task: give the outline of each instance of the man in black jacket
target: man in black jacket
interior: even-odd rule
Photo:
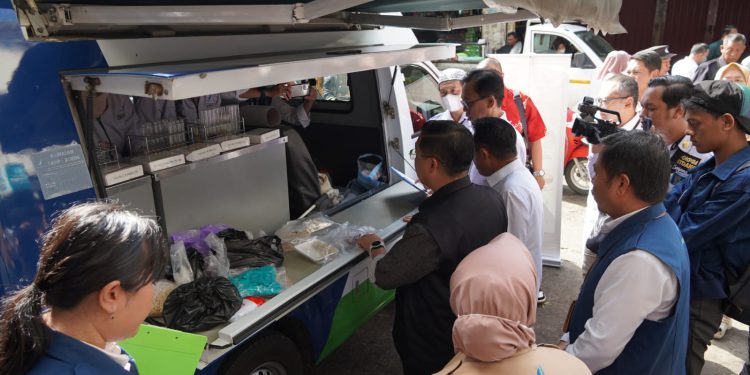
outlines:
[[[489,187],[471,184],[467,173],[473,158],[474,146],[471,133],[464,127],[452,121],[429,121],[424,125],[416,147],[416,170],[420,181],[434,193],[419,206],[419,213],[411,219],[402,238],[388,252],[377,235],[365,235],[357,242],[364,250],[368,250],[376,263],[374,276],[376,285],[385,289],[396,289],[396,313],[393,331],[394,342],[406,375],[436,373],[453,357],[452,327],[456,317],[451,310],[449,302],[450,291],[449,286],[450,277],[461,260],[472,251],[486,244],[495,237],[507,230],[507,213],[499,195]]]
[[[737,33],[735,34],[730,34],[726,36],[720,48],[721,50],[721,55],[717,58],[707,61],[698,66],[693,81],[696,84],[705,80],[714,80],[717,72],[720,68],[730,63],[738,62],[743,54],[746,47],[746,37],[742,34]]]

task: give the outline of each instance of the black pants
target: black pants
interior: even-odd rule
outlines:
[[[704,355],[713,337],[718,330],[720,324],[723,316],[722,300],[691,300],[688,345],[687,359],[686,367],[688,375],[700,375],[705,362]]]
[[[295,219],[303,213],[321,197],[317,166],[313,161],[308,149],[298,132],[290,126],[281,125],[279,128],[282,136],[288,137],[288,142],[286,146],[286,156],[290,215],[290,219]]]

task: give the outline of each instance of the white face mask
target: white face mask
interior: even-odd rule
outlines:
[[[451,112],[455,112],[461,110],[463,107],[460,96],[451,94],[448,94],[440,98],[442,102],[444,108]]]

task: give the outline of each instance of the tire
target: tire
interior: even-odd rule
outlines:
[[[293,341],[285,335],[275,331],[270,331],[246,345],[226,363],[222,367],[221,374],[230,375],[304,375],[305,367],[303,357]]]
[[[588,161],[587,158],[580,157],[576,158],[579,162],[577,165],[573,160],[569,161],[565,167],[564,173],[567,185],[572,190],[577,194],[582,195],[587,195],[591,185],[588,175],[588,171],[586,170]],[[578,165],[584,169],[583,171],[579,169]]]

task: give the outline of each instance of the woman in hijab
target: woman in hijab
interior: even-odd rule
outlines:
[[[610,52],[606,57],[597,75],[597,80],[602,80],[609,74],[618,74],[622,73],[625,69],[628,63],[630,56],[627,52],[615,50]]]
[[[718,70],[714,79],[717,80],[727,80],[731,81],[747,86],[750,81],[750,70],[744,66],[736,63],[729,63],[723,67]]]
[[[571,355],[556,348],[536,346],[535,333],[530,326],[535,322],[536,310],[536,276],[531,255],[519,239],[508,233],[503,233],[486,245],[472,252],[459,265],[452,276],[450,283],[450,301],[453,312],[458,316],[453,327],[453,341],[456,355],[438,375],[494,374],[528,374],[532,375],[579,374],[591,374],[585,364]]]

